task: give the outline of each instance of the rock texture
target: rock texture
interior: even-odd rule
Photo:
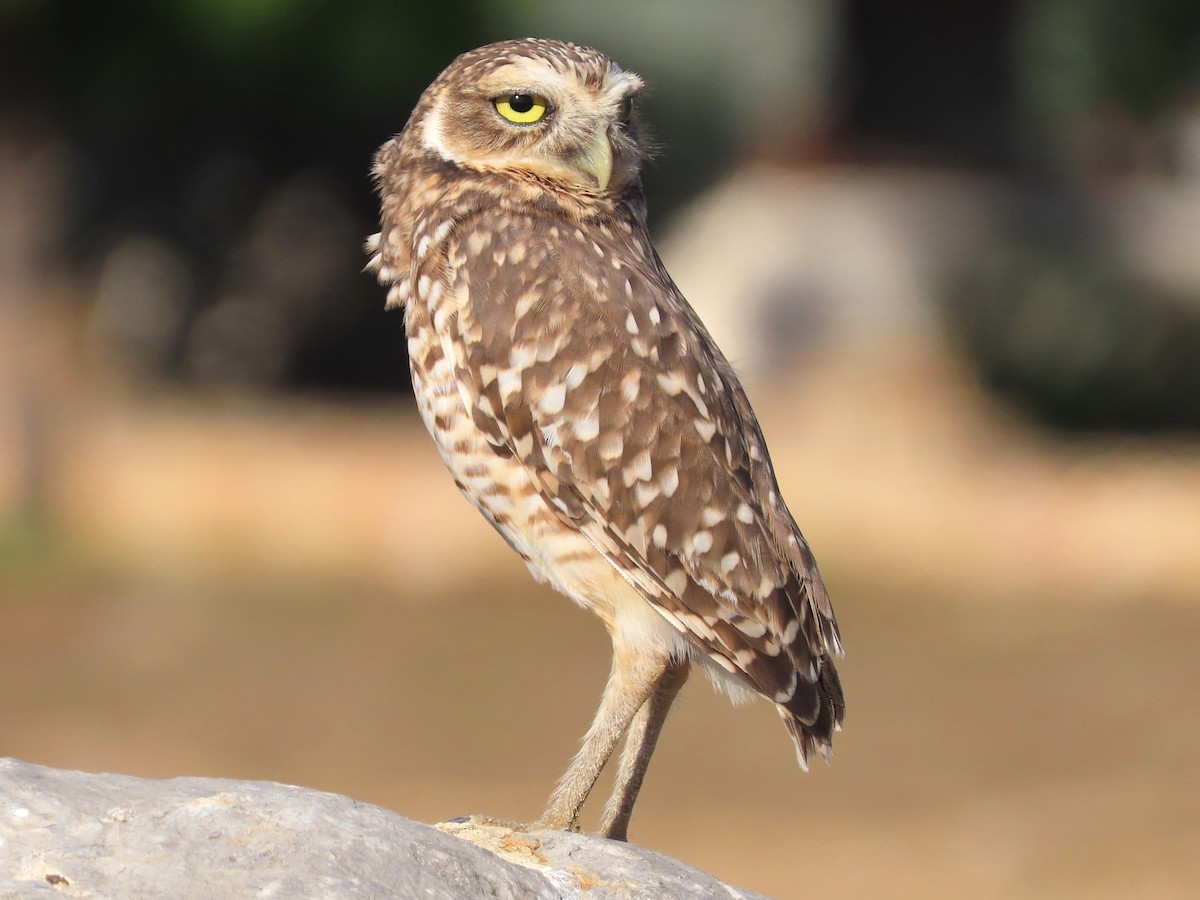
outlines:
[[[434,828],[347,797],[273,783],[191,778],[164,781],[56,770],[8,759],[0,761],[0,898],[68,896],[87,898],[588,898],[752,898],[760,896],[724,885],[709,875],[660,854],[591,836],[554,832],[518,833],[502,826],[456,821]]]

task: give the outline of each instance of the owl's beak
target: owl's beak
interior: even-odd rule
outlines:
[[[600,189],[604,190],[610,181],[613,167],[613,156],[612,147],[605,125],[596,130],[591,141],[580,154],[579,161],[580,167],[586,172],[594,177]]]

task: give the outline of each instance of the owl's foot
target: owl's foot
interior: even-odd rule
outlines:
[[[471,815],[453,818],[436,824],[438,829],[451,833],[471,828],[490,828],[505,829],[517,832],[528,832],[536,829],[536,824],[525,824],[510,820],[496,818],[484,815]]]
[[[495,853],[503,858],[526,865],[546,865],[546,860],[539,852],[541,841],[527,832],[538,830],[537,824],[526,824],[479,815],[456,818],[437,824],[436,828],[445,833],[462,839]]]
[[[435,827],[450,833],[472,828],[488,828],[503,829],[515,832],[524,833],[543,831],[566,831],[578,834],[581,830],[577,821],[565,821],[545,815],[533,822],[525,823],[478,814],[474,815],[457,817],[438,823]]]
[[[581,830],[577,820],[573,820],[569,821],[545,815],[529,825],[528,829],[532,831],[564,831],[578,834]]]

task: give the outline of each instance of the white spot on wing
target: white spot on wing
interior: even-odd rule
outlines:
[[[660,490],[659,486],[651,482],[645,481],[639,481],[635,488],[635,499],[639,507],[643,509],[649,505],[659,494]]]
[[[684,390],[685,385],[683,380],[676,373],[670,372],[660,372],[657,377],[660,386],[669,396],[676,396]]]
[[[654,545],[659,548],[665,548],[667,539],[667,529],[661,522],[654,527],[652,534]]]
[[[799,631],[800,621],[794,618],[789,621],[784,630],[782,639],[785,644],[790,644],[795,641]]]
[[[564,379],[564,384],[568,390],[576,388],[581,385],[587,373],[587,368],[577,362],[571,366]]]
[[[576,420],[573,427],[576,437],[584,441],[590,441],[595,439],[599,435],[600,427],[598,409],[590,409],[582,416]]]
[[[688,582],[688,578],[686,572],[682,569],[676,569],[668,575],[664,581],[669,590],[677,596],[681,596],[687,588]]]
[[[783,703],[791,699],[795,691],[797,683],[797,674],[793,672],[787,685],[776,691],[773,699],[778,703]]]
[[[760,621],[746,619],[742,619],[734,623],[737,629],[751,639],[758,639],[762,637],[766,634],[767,630],[766,624]]]
[[[562,412],[565,404],[566,389],[563,384],[554,384],[547,388],[540,400],[538,405],[541,411],[548,415],[556,415]]]
[[[516,369],[521,370],[528,368],[535,363],[537,358],[536,349],[524,344],[516,344],[511,348],[509,358],[510,366]]]
[[[434,243],[441,243],[449,234],[455,223],[454,218],[447,218],[440,223],[434,232],[433,237]]]
[[[520,296],[515,304],[514,311],[516,318],[521,318],[528,314],[542,299],[539,295],[532,291],[528,291]]]
[[[621,385],[621,391],[623,399],[628,403],[632,403],[636,398],[638,394],[640,386],[640,372],[637,368],[633,369],[622,378]]]
[[[467,241],[467,248],[471,256],[478,256],[490,241],[490,235],[486,232],[475,231],[470,234]]]
[[[664,496],[669,497],[673,496],[679,485],[679,477],[678,470],[674,465],[665,469],[660,476],[660,482],[662,486],[662,492]]]
[[[653,476],[652,461],[648,452],[644,450],[625,467],[623,477],[627,487],[631,486],[636,481],[649,481]]]
[[[619,433],[611,432],[602,437],[599,444],[599,456],[606,461],[612,462],[621,458],[623,453],[623,439]]]
[[[522,379],[520,373],[511,369],[504,369],[497,372],[497,382],[502,399],[506,400],[511,396],[521,390],[522,386]]]

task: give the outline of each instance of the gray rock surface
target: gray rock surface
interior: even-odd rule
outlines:
[[[501,826],[457,821],[435,828],[343,796],[274,783],[191,778],[162,781],[57,770],[5,758],[0,761],[0,898],[65,896],[87,898],[593,898],[752,898],[760,896],[730,887],[711,876],[661,854],[591,836],[554,832],[519,833]]]

